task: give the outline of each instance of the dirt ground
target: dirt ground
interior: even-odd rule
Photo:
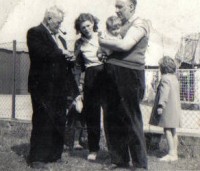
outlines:
[[[31,124],[21,122],[0,120],[0,171],[35,171],[26,164],[26,158],[28,154],[29,150],[29,143],[31,128]],[[180,144],[178,149],[179,155],[179,161],[175,162],[168,163],[159,161],[158,158],[166,153],[167,149],[165,138],[162,136],[155,136],[151,134],[146,135],[147,140],[147,144],[149,164],[148,171],[200,171],[200,143],[199,139],[193,138],[188,139],[183,137],[179,137]],[[62,159],[63,157],[64,162],[60,163],[52,163],[47,165],[49,171],[100,171],[104,170],[104,167],[110,163],[110,158],[105,145],[105,140],[102,133],[101,144],[101,149],[98,155],[97,161],[91,162],[87,161],[88,150],[75,150],[72,154],[66,149],[63,153]],[[131,166],[129,169],[116,169],[116,171],[120,171],[133,170]]]

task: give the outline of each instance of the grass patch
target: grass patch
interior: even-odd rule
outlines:
[[[33,171],[34,169],[28,167],[26,163],[26,158],[28,154],[29,150],[29,144],[31,129],[31,123],[28,122],[26,123],[14,121],[0,120],[0,171]],[[163,154],[167,151],[167,145],[164,137],[162,136],[157,138],[148,138],[154,135],[151,134],[150,135],[146,135],[147,139],[147,144],[149,164],[149,171],[172,171],[179,170],[190,171],[188,170],[196,171],[200,169],[198,150],[200,151],[200,144],[198,139],[181,138],[179,149],[179,161],[170,163],[159,162],[158,157]],[[97,161],[91,163],[86,160],[88,152],[87,149],[79,151],[75,151],[71,153],[67,150],[64,151],[62,157],[65,162],[63,163],[54,163],[48,164],[49,171],[101,171],[104,165],[110,164],[110,158],[108,153],[106,149],[105,140],[102,133],[101,143],[100,141],[101,149],[99,153]],[[119,171],[123,171],[128,169],[116,169]],[[191,143],[195,141],[195,145]],[[195,152],[196,150],[196,156]]]

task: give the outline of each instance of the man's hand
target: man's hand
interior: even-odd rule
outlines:
[[[157,107],[157,112],[160,116],[163,112],[163,108],[159,107],[158,109]]]
[[[62,50],[64,55],[70,57],[74,56],[73,55],[73,53],[67,50]]]
[[[64,54],[67,61],[74,61],[75,59],[73,53],[67,50],[63,50],[63,54]]]

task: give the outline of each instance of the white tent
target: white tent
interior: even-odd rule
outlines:
[[[178,49],[181,37],[186,33],[199,32],[200,28],[200,23],[199,21],[200,15],[199,11],[200,7],[200,0],[195,0],[191,1],[185,0],[164,0],[138,0],[138,4],[137,8],[136,13],[140,16],[151,21],[153,27],[148,50],[147,55],[147,63],[153,65],[157,65],[157,59],[163,55],[168,55],[174,57]],[[100,28],[103,29],[105,25],[105,21],[108,16],[115,14],[115,10],[114,6],[115,0],[100,0],[96,1],[92,0],[73,1],[69,0],[23,0],[19,1],[11,11],[3,25],[4,26],[0,26],[0,44],[17,40],[17,42],[26,42],[26,33],[28,29],[33,26],[38,25],[42,21],[44,13],[46,8],[53,5],[57,5],[62,8],[65,12],[66,16],[62,26],[67,32],[67,39],[71,40],[77,38],[74,29],[74,20],[80,12],[89,12],[97,16],[100,20]],[[5,0],[3,5],[6,5]]]
[[[111,11],[110,9],[114,8],[114,5],[109,2],[105,0],[94,1],[90,0],[79,1],[61,0],[36,0],[32,1],[28,0],[21,0],[10,13],[7,20],[1,28],[0,33],[0,44],[3,43],[12,42],[13,40],[17,40],[17,42],[26,42],[26,33],[29,28],[40,24],[44,17],[45,9],[51,6],[56,5],[63,9],[65,13],[65,18],[62,24],[62,29],[67,31],[68,34],[67,39],[75,39],[74,22],[75,18],[79,15],[80,12],[88,12],[92,13],[98,17],[101,21],[105,21],[106,17],[113,14],[113,10]],[[97,10],[101,4],[102,8]],[[90,9],[88,4],[91,4]]]

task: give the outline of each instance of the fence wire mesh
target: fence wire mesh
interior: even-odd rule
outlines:
[[[1,44],[2,50],[1,48],[0,57],[1,64],[0,67],[0,118],[11,118],[12,116],[12,98],[13,80],[13,62],[14,64],[13,60],[14,60],[12,51],[5,49],[13,49],[12,46],[13,46],[12,43],[3,43],[5,44]]]

